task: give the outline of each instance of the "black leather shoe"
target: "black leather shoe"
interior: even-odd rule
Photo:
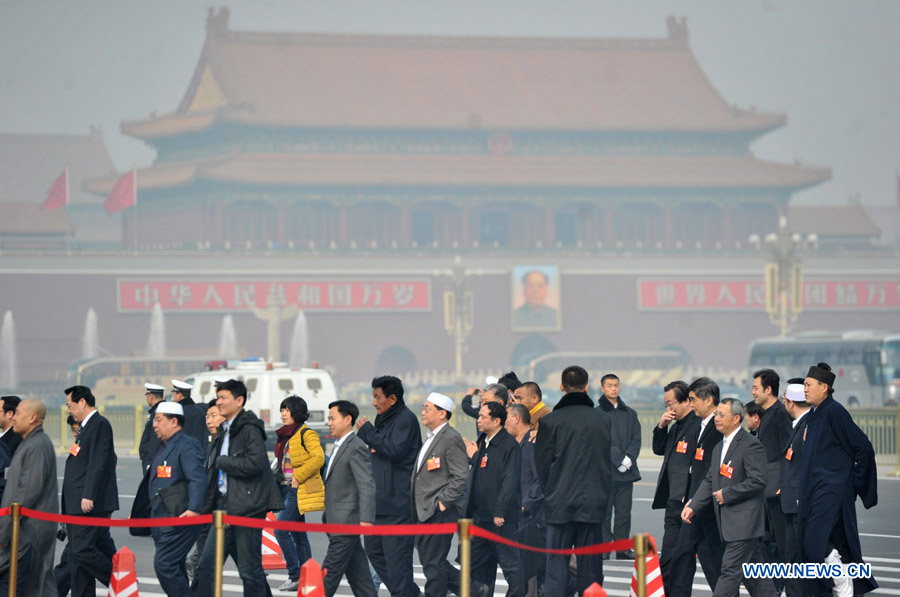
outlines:
[[[627,550],[625,551],[620,551],[616,553],[616,560],[635,560],[635,554],[633,550]]]

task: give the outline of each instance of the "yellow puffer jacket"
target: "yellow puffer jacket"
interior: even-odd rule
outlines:
[[[293,478],[298,482],[297,493],[298,507],[300,514],[317,511],[324,511],[325,488],[320,472],[325,460],[324,454],[318,434],[304,425],[289,440],[290,457],[293,470]]]

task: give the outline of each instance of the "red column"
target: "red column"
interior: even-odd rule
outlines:
[[[722,233],[722,244],[724,248],[729,248],[731,245],[733,236],[731,212],[731,205],[727,205],[723,207],[722,216],[722,223],[721,227]]]
[[[346,205],[341,205],[340,209],[339,224],[340,245],[346,248],[349,244],[348,239],[348,211]]]
[[[605,241],[606,246],[610,247],[615,245],[614,211],[612,206],[606,206],[604,211],[605,229]]]
[[[411,233],[411,224],[410,209],[408,205],[404,204],[401,209],[400,228],[398,242],[399,246],[403,247],[407,247],[410,245]]]
[[[666,248],[671,248],[673,245],[673,222],[672,207],[670,204],[666,204],[664,210],[664,240]]]
[[[283,203],[279,203],[277,213],[278,220],[277,227],[277,240],[279,247],[284,247],[286,242],[285,233],[285,207]]]
[[[214,206],[213,233],[213,242],[218,245],[222,245],[224,236],[223,227],[223,209],[222,200],[216,200]]]
[[[545,208],[545,246],[550,247],[555,246],[555,214],[552,206],[548,205]]]
[[[467,202],[461,206],[461,219],[460,244],[463,248],[469,246],[470,242],[470,208]]]

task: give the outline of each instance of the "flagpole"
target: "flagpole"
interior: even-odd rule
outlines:
[[[136,255],[138,248],[138,240],[137,236],[138,232],[137,221],[138,214],[137,195],[137,187],[136,168],[133,163],[133,203],[134,207],[133,218],[133,250]]]
[[[65,183],[65,196],[64,207],[68,207],[69,203],[69,172],[68,167],[66,164],[64,177]],[[67,231],[65,238],[65,243],[66,253],[69,254],[71,250],[70,243],[70,236]],[[67,215],[68,217],[68,210],[66,210]]]

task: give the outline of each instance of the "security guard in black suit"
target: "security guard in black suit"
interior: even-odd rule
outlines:
[[[119,507],[116,473],[117,458],[114,449],[113,435],[110,423],[96,410],[95,399],[90,389],[84,386],[73,386],[65,390],[68,413],[80,424],[80,428],[65,464],[61,504],[62,514],[75,516],[110,517]],[[72,597],[95,596],[96,580],[108,586],[112,571],[112,558],[97,546],[113,544],[108,528],[68,524],[67,528],[69,544],[69,562]]]
[[[780,506],[785,518],[785,543],[784,562],[791,563],[797,559],[797,532],[796,525],[798,506],[801,462],[803,454],[804,439],[811,405],[806,402],[802,378],[790,379],[784,395],[784,405],[793,420],[793,428],[783,452],[781,463],[781,475],[779,487]],[[800,597],[802,592],[801,584],[794,579],[785,579],[785,591],[788,597]]]
[[[145,398],[148,405],[148,417],[141,438],[139,445],[139,455],[142,466],[142,472],[146,473],[154,456],[159,448],[160,442],[153,430],[153,425],[156,408],[164,399],[164,387],[156,384],[149,383],[145,383]]]
[[[183,430],[187,435],[196,438],[201,446],[205,449],[209,442],[209,433],[205,420],[207,405],[195,403],[191,397],[193,386],[183,381],[172,379],[173,389],[172,400],[181,405],[184,411],[184,421]]]

